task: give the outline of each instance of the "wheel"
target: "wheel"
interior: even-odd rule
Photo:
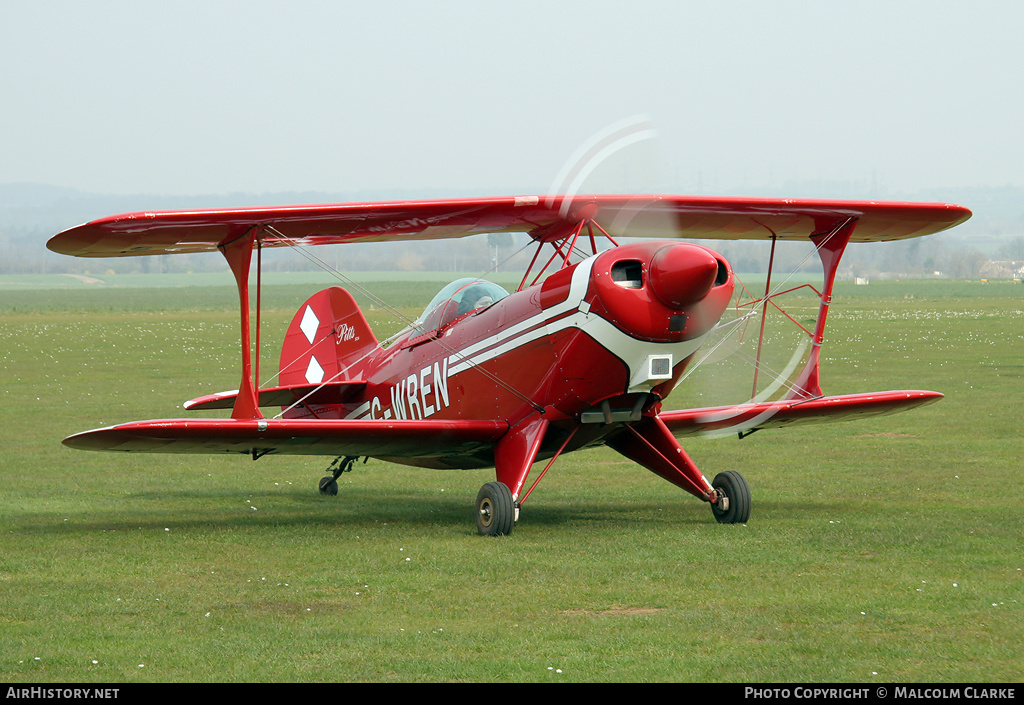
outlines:
[[[515,504],[510,489],[504,484],[500,482],[492,482],[484,485],[480,490],[477,496],[476,503],[477,514],[476,519],[478,531],[482,536],[500,536],[510,534],[514,528],[515,520]]]
[[[743,477],[737,471],[725,471],[717,475],[712,483],[712,487],[718,491],[720,496],[719,503],[711,505],[713,513],[719,523],[746,523],[749,517],[751,508],[751,495],[749,486]]]
[[[336,496],[338,492],[338,485],[333,476],[325,476],[320,480],[318,485],[320,494],[326,496]]]

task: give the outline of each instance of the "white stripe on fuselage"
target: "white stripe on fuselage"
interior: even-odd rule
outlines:
[[[567,299],[522,321],[449,356],[449,374],[455,375],[477,364],[483,363],[520,346],[572,326],[564,322],[581,315],[578,309],[585,296],[589,285],[590,275],[596,255],[581,262],[574,270]],[[575,313],[560,320],[554,320],[575,309]],[[555,321],[546,325],[548,321]]]
[[[628,365],[631,380],[640,365],[645,364],[653,349],[660,353],[671,353],[675,362],[683,360],[698,349],[705,337],[674,343],[659,343],[633,338],[602,317],[589,312],[589,306],[581,306],[589,285],[591,271],[596,255],[579,264],[573,274],[569,294],[566,300],[509,328],[449,356],[449,374],[455,375],[475,365],[484,363],[523,345],[570,328],[580,329]]]

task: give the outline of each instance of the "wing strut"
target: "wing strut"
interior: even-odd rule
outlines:
[[[767,318],[768,308],[771,291],[771,281],[777,242],[777,236],[773,233],[771,239],[771,246],[762,312],[761,324],[753,377],[753,388],[751,394],[751,398],[757,397],[757,386],[764,336],[765,326]]]
[[[819,366],[820,362],[820,351],[824,336],[825,327],[838,267],[843,254],[857,223],[856,217],[850,217],[832,232],[811,237],[823,266],[824,280],[819,310],[812,339],[812,347],[806,366],[785,398],[788,400],[821,397],[823,393],[820,384]]]
[[[576,243],[586,226],[592,255],[598,254],[598,247],[595,235],[595,227],[614,247],[619,245],[612,237],[593,217],[596,211],[592,203],[581,209],[582,217],[574,223],[569,221],[560,222],[530,231],[530,235],[537,243],[537,248],[516,291],[522,291],[526,286],[538,257],[545,244],[550,243],[555,251],[528,285],[532,286],[538,282],[550,266],[558,257],[562,257],[560,269],[568,266],[570,257],[576,249]]]
[[[257,228],[252,226],[242,236],[223,242],[218,246],[228,263],[236,280],[239,294],[241,323],[242,377],[231,417],[235,419],[260,419],[264,417],[259,409],[258,399],[253,377],[250,323],[249,286],[248,280]]]

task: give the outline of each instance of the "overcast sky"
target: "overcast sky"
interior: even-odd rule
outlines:
[[[855,182],[874,195],[984,186],[1024,185],[1024,1],[891,1],[651,2],[642,1],[374,2],[100,0],[75,2],[0,0],[0,183],[37,182],[101,193],[208,194],[247,192],[465,191],[472,195],[544,192],[579,145],[614,122],[644,114],[658,135],[627,148],[607,162],[583,189],[728,194],[814,180]]]

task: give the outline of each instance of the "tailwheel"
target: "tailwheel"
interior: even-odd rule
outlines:
[[[751,495],[749,486],[740,473],[733,471],[725,471],[717,475],[712,483],[718,497],[717,502],[711,504],[712,511],[718,523],[746,523],[749,517],[751,508]]]
[[[338,485],[337,480],[340,475],[345,472],[350,472],[354,463],[360,456],[338,456],[326,470],[332,474],[321,478],[318,484],[318,488],[321,495],[326,496],[336,496],[338,492]]]
[[[338,492],[338,484],[336,480],[333,476],[325,476],[319,481],[318,488],[321,495],[328,496],[336,496]]]
[[[476,519],[478,531],[482,536],[500,536],[510,534],[514,528],[516,509],[514,500],[510,489],[504,484],[500,482],[491,482],[484,485],[480,490],[477,496],[476,503],[477,515]]]

